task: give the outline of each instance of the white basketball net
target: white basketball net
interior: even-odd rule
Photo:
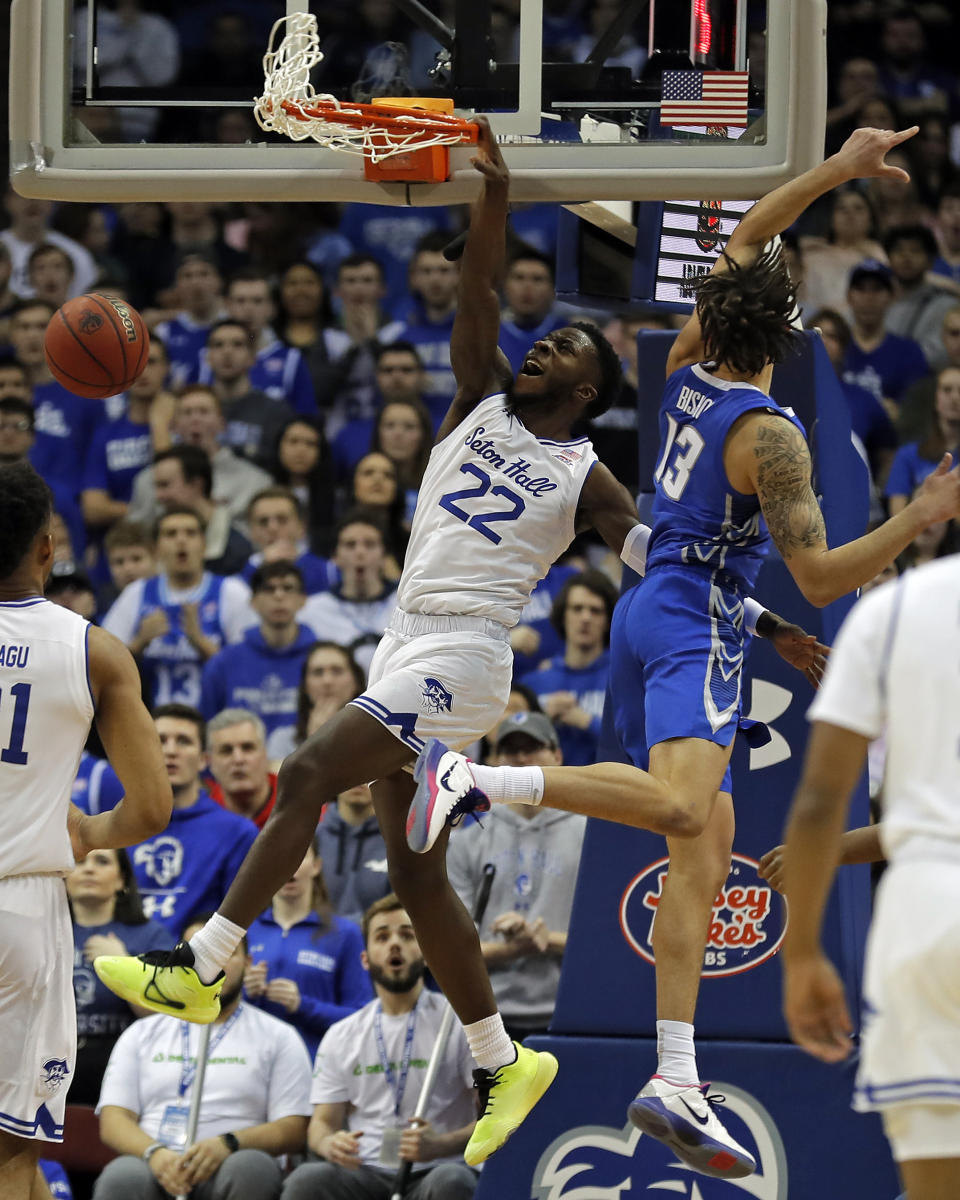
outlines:
[[[311,72],[325,57],[320,48],[316,17],[311,13],[295,13],[274,22],[263,62],[265,79],[263,95],[255,98],[254,116],[261,129],[277,132],[295,141],[311,139],[327,148],[363,155],[375,162],[409,150],[457,143],[463,139],[460,131],[424,130],[412,112],[410,130],[338,123],[335,110],[358,112],[357,105],[341,101],[329,94],[317,93],[310,82]],[[305,110],[317,103],[330,104],[335,111],[325,115],[316,115]],[[297,111],[286,111],[284,101]]]

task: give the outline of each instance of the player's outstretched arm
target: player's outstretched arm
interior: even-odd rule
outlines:
[[[857,589],[893,561],[923,529],[939,521],[952,519],[960,513],[960,468],[951,469],[951,456],[947,454],[913,499],[901,512],[865,536],[833,549],[828,549],[824,520],[811,484],[812,466],[808,447],[802,434],[788,419],[761,412],[744,417],[734,428],[724,455],[730,483],[742,492],[756,492],[771,536],[798,586],[808,601],[820,608]]]
[[[790,227],[814,200],[834,188],[857,178],[885,177],[908,180],[909,176],[901,168],[885,164],[886,153],[918,133],[918,125],[898,132],[865,128],[856,130],[838,151],[820,164],[771,192],[756,203],[742,218],[712,269],[711,274],[728,271],[730,258],[741,264],[748,264],[769,241]],[[668,358],[667,376],[680,367],[703,359],[703,347],[699,320],[695,311],[677,336]]]
[[[172,793],[154,723],[141,698],[141,682],[132,654],[116,637],[92,625],[89,630],[89,670],[98,730],[109,760],[125,789],[125,794],[117,806],[109,812],[82,817],[76,835],[86,849],[127,847],[163,831],[168,823],[172,807]]]
[[[502,378],[506,361],[498,349],[500,314],[498,288],[505,264],[509,174],[486,118],[478,117],[479,133],[476,155],[470,160],[483,178],[482,190],[472,209],[467,240],[462,258],[457,309],[451,337],[450,357],[458,391],[437,435],[438,441],[445,437]]]

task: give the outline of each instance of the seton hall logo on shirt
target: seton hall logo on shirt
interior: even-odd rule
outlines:
[[[782,896],[758,876],[758,861],[734,853],[729,875],[714,903],[701,976],[712,978],[739,974],[757,967],[777,952],[784,938],[787,922],[786,904]],[[649,865],[628,883],[619,906],[620,927],[624,937],[633,950],[648,963],[655,964],[651,935],[669,859],[662,858]]]

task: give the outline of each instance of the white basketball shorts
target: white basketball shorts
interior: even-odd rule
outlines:
[[[860,1111],[880,1110],[896,1161],[960,1156],[960,861],[925,859],[893,863],[888,869],[878,889],[867,949],[864,977],[864,1029],[853,1106]]]
[[[468,746],[493,728],[502,717],[510,692],[513,662],[507,627],[483,617],[424,616],[396,610],[371,662],[366,691],[351,703],[373,716],[417,754],[429,737],[439,738],[454,750]]]
[[[0,1129],[20,1137],[62,1142],[65,1105],[76,1057],[76,1016],[73,986],[73,938],[64,880],[59,876],[38,874],[0,878]]]

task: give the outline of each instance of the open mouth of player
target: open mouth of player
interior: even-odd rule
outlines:
[[[402,969],[405,965],[403,957],[399,955],[392,955],[388,961],[388,966],[392,969]]]
[[[529,356],[523,363],[520,372],[523,375],[536,377],[544,375],[544,367],[535,359]]]

